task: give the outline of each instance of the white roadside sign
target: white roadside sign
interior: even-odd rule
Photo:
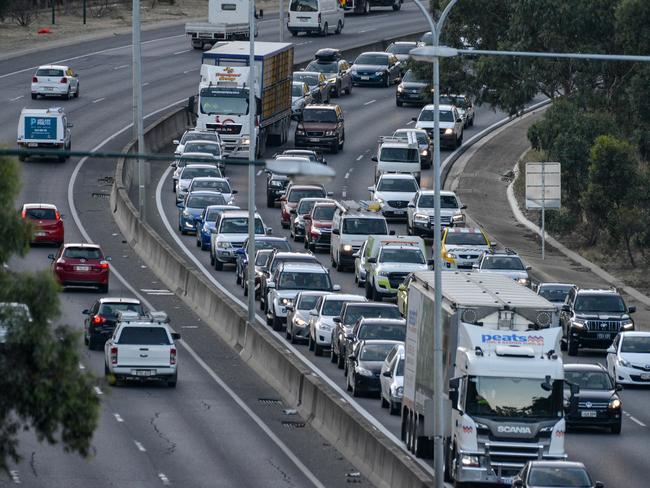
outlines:
[[[561,167],[559,162],[528,162],[526,165],[526,208],[530,210],[553,209],[559,209],[561,206]]]

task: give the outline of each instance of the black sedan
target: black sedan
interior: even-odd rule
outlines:
[[[598,364],[564,364],[565,378],[568,385],[577,385],[580,391],[572,402],[567,388],[565,403],[565,420],[568,427],[579,426],[591,426],[604,427],[610,429],[612,433],[620,434],[622,425],[622,402],[617,392],[622,388],[616,386],[605,368]]]
[[[275,207],[275,203],[284,195],[287,186],[289,182],[289,178],[285,175],[278,175],[266,170],[267,178],[266,191],[267,203],[267,207],[271,208]]]
[[[605,488],[601,482],[593,482],[584,465],[580,462],[558,461],[529,461],[524,467],[518,475],[514,477],[512,484],[512,488],[545,488],[549,487],[560,488]]]
[[[347,388],[355,398],[363,393],[368,393],[379,394],[381,390],[380,379],[381,368],[388,354],[396,344],[404,344],[400,341],[378,340],[367,340],[358,342],[352,350],[348,358]]]
[[[350,73],[353,85],[378,85],[387,87],[400,81],[401,73],[401,64],[394,54],[383,52],[367,52],[359,55],[350,69]]]
[[[82,311],[86,318],[84,319],[83,330],[84,343],[92,350],[101,350],[105,342],[113,333],[115,329],[119,312],[134,312],[144,316],[145,310],[139,300],[134,298],[110,297],[97,299],[90,308]]]

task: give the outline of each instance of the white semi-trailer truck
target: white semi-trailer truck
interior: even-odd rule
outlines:
[[[513,476],[531,459],[565,459],[563,404],[564,375],[560,349],[561,330],[558,326],[558,309],[547,300],[504,276],[450,271],[442,272],[442,324],[444,409],[438,413],[434,407],[434,373],[436,366],[433,360],[434,318],[434,272],[416,272],[408,291],[406,354],[401,435],[409,450],[418,456],[427,457],[433,454],[433,416],[443,415],[445,477],[459,486],[464,483],[502,483],[509,484]]]

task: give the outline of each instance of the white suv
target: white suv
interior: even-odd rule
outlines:
[[[329,294],[320,297],[314,309],[310,312],[309,329],[309,349],[314,351],[315,355],[319,356],[323,355],[323,349],[331,347],[331,334],[335,327],[334,318],[339,316],[344,304],[348,302],[365,302],[366,300],[363,296],[351,294]]]
[[[210,260],[217,271],[222,271],[224,264],[236,264],[237,255],[236,251],[242,247],[248,236],[248,211],[233,210],[223,212],[219,217],[214,230],[211,235],[210,252]],[[267,229],[260,216],[256,213],[255,218],[255,236],[261,237],[271,233],[271,229]]]
[[[407,207],[419,190],[419,186],[414,176],[410,174],[403,174],[383,173],[378,180],[376,186],[368,187],[372,200],[373,199],[380,204],[382,213],[386,218],[403,219],[407,219]]]
[[[421,190],[416,193],[413,199],[408,205],[407,212],[407,233],[410,235],[418,235],[424,237],[433,238],[434,218],[434,202],[435,192],[431,190]],[[463,212],[467,207],[459,199],[454,192],[448,191],[440,191],[441,209],[441,223],[443,227],[463,227],[467,221]]]
[[[439,111],[440,144],[454,149],[461,146],[463,140],[464,120],[455,105],[446,105],[440,104]],[[431,135],[433,134],[434,122],[434,104],[424,106],[417,118],[412,118],[416,122],[415,127],[419,129],[424,129]]]

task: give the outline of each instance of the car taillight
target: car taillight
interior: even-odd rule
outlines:
[[[38,81],[38,79],[35,75],[32,79],[33,84],[34,83],[37,83]]]
[[[111,364],[115,365],[116,363],[117,365],[118,355],[118,348],[114,346],[112,347],[111,348],[110,354]]]
[[[21,214],[22,218],[25,219],[26,219],[27,215],[25,210],[23,210]]]
[[[101,324],[105,322],[105,318],[100,315],[94,315],[92,319],[92,324],[96,326]]]
[[[61,216],[59,211],[57,210],[55,213],[55,217],[56,221],[60,221],[61,220]]]
[[[175,365],[176,363],[176,357],[177,351],[176,353],[176,348],[172,347],[170,350],[170,365]]]
[[[60,83],[65,84],[68,82],[67,78],[63,77],[62,77],[60,81]]]
[[[102,260],[100,263],[100,269],[104,270],[105,269],[109,269],[109,265],[108,261]]]

